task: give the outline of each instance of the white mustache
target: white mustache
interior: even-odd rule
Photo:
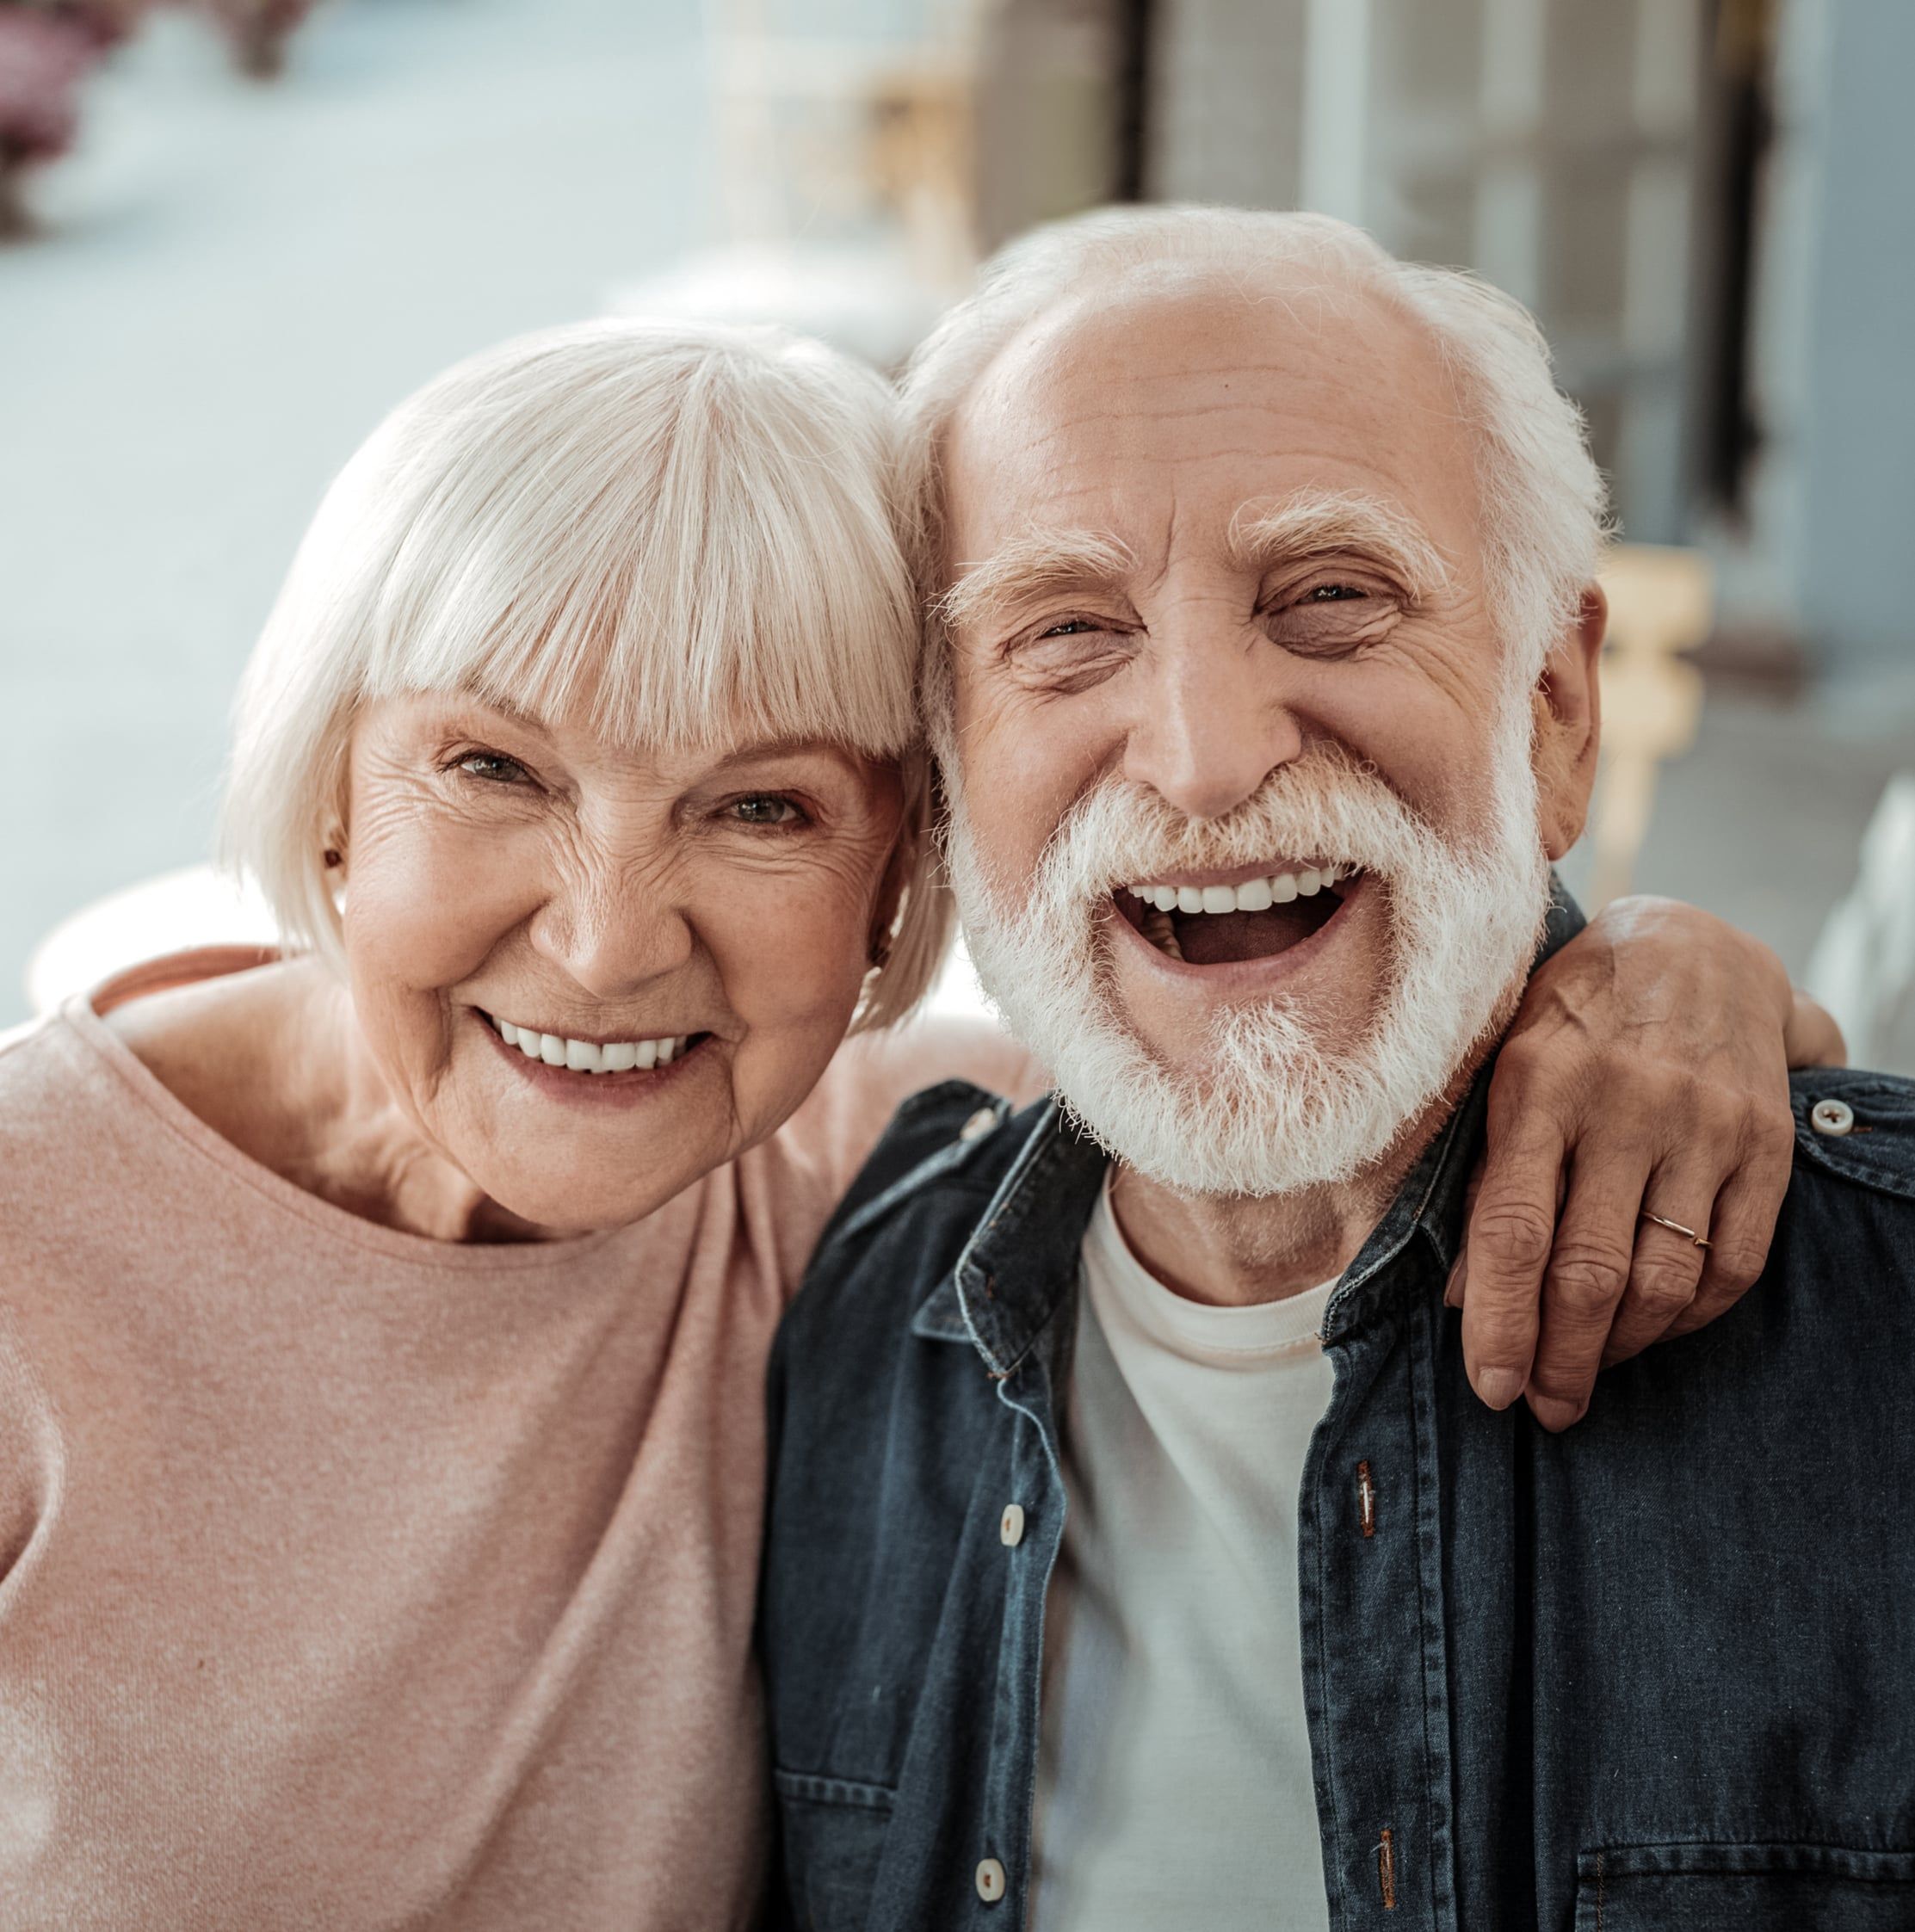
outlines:
[[[1414,873],[1419,862],[1455,855],[1375,775],[1347,753],[1325,747],[1271,775],[1257,793],[1221,818],[1196,821],[1179,813],[1149,788],[1115,776],[1102,781],[1074,805],[1054,832],[1025,893],[1056,915],[1085,914],[1118,886],[1175,873],[1229,869],[1285,858],[1331,862],[1383,878]]]

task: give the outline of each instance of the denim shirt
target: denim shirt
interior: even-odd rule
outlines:
[[[1338,1285],[1323,1319],[1335,1386],[1307,1457],[1297,1512],[1304,1681],[1331,1924],[1343,1929],[1879,1932],[1915,1925],[1915,1085],[1868,1072],[1795,1076],[1796,1170],[1763,1279],[1728,1315],[1603,1373],[1585,1420],[1560,1437],[1477,1402],[1463,1373],[1458,1316],[1441,1302],[1481,1137],[1486,1071],[1424,1155]],[[1022,1113],[956,1082],[907,1101],[825,1237],[775,1346],[770,1378],[772,1487],[760,1615],[779,1817],[776,1923],[828,1932],[1011,1932],[1028,1909],[1046,1594],[1065,1519],[1057,1421],[1077,1316],[1079,1248],[1106,1164],[1050,1101]]]

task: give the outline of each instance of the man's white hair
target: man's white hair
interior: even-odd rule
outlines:
[[[347,753],[354,713],[367,701],[405,692],[460,690],[539,715],[583,702],[608,736],[631,748],[819,738],[903,764],[917,852],[888,960],[868,985],[860,1023],[876,1024],[907,1011],[933,978],[949,932],[950,904],[929,849],[929,775],[913,701],[920,619],[900,524],[905,490],[895,400],[875,373],[821,345],[771,331],[612,320],[561,328],[505,343],[455,367],[397,407],[349,461],[323,500],[247,669],[238,696],[224,818],[225,853],[257,878],[290,941],[338,958],[342,925],[323,851],[346,824]]]
[[[1189,206],[1110,208],[1035,229],[1003,249],[985,266],[973,295],[948,312],[913,356],[903,379],[903,398],[913,435],[920,572],[931,612],[957,561],[945,555],[941,459],[947,431],[967,394],[1001,352],[1053,307],[1101,284],[1134,289],[1209,268],[1252,300],[1260,275],[1311,272],[1391,304],[1426,326],[1455,385],[1457,404],[1477,434],[1489,589],[1518,688],[1534,683],[1550,647],[1575,620],[1584,588],[1597,576],[1606,534],[1606,487],[1589,452],[1580,410],[1554,386],[1547,344],[1534,319],[1517,300],[1465,271],[1398,262],[1359,228],[1323,215]],[[948,714],[948,690],[942,639],[935,639],[924,663],[927,709],[935,730]]]

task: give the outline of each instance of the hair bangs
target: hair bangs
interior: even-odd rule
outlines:
[[[492,426],[493,460],[448,468],[418,501],[379,601],[364,670],[368,696],[409,689],[462,689],[537,715],[584,712],[596,730],[632,746],[824,739],[880,756],[900,755],[917,738],[912,687],[918,631],[913,589],[886,487],[895,464],[886,415],[831,392],[861,376],[842,365],[809,362],[807,345],[780,343],[775,360],[757,342],[715,351],[707,341],[664,392],[609,397],[587,391],[571,421],[551,407],[515,411]]]

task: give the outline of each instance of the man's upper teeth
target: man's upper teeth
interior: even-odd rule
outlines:
[[[1349,867],[1330,866],[1276,873],[1234,886],[1182,886],[1147,884],[1134,885],[1127,889],[1140,902],[1165,912],[1211,913],[1263,910],[1274,904],[1284,904],[1300,897],[1311,897],[1349,873]]]
[[[529,1058],[575,1071],[599,1074],[665,1066],[684,1051],[688,1036],[633,1041],[599,1043],[551,1034],[497,1018],[494,1022],[501,1038]]]

